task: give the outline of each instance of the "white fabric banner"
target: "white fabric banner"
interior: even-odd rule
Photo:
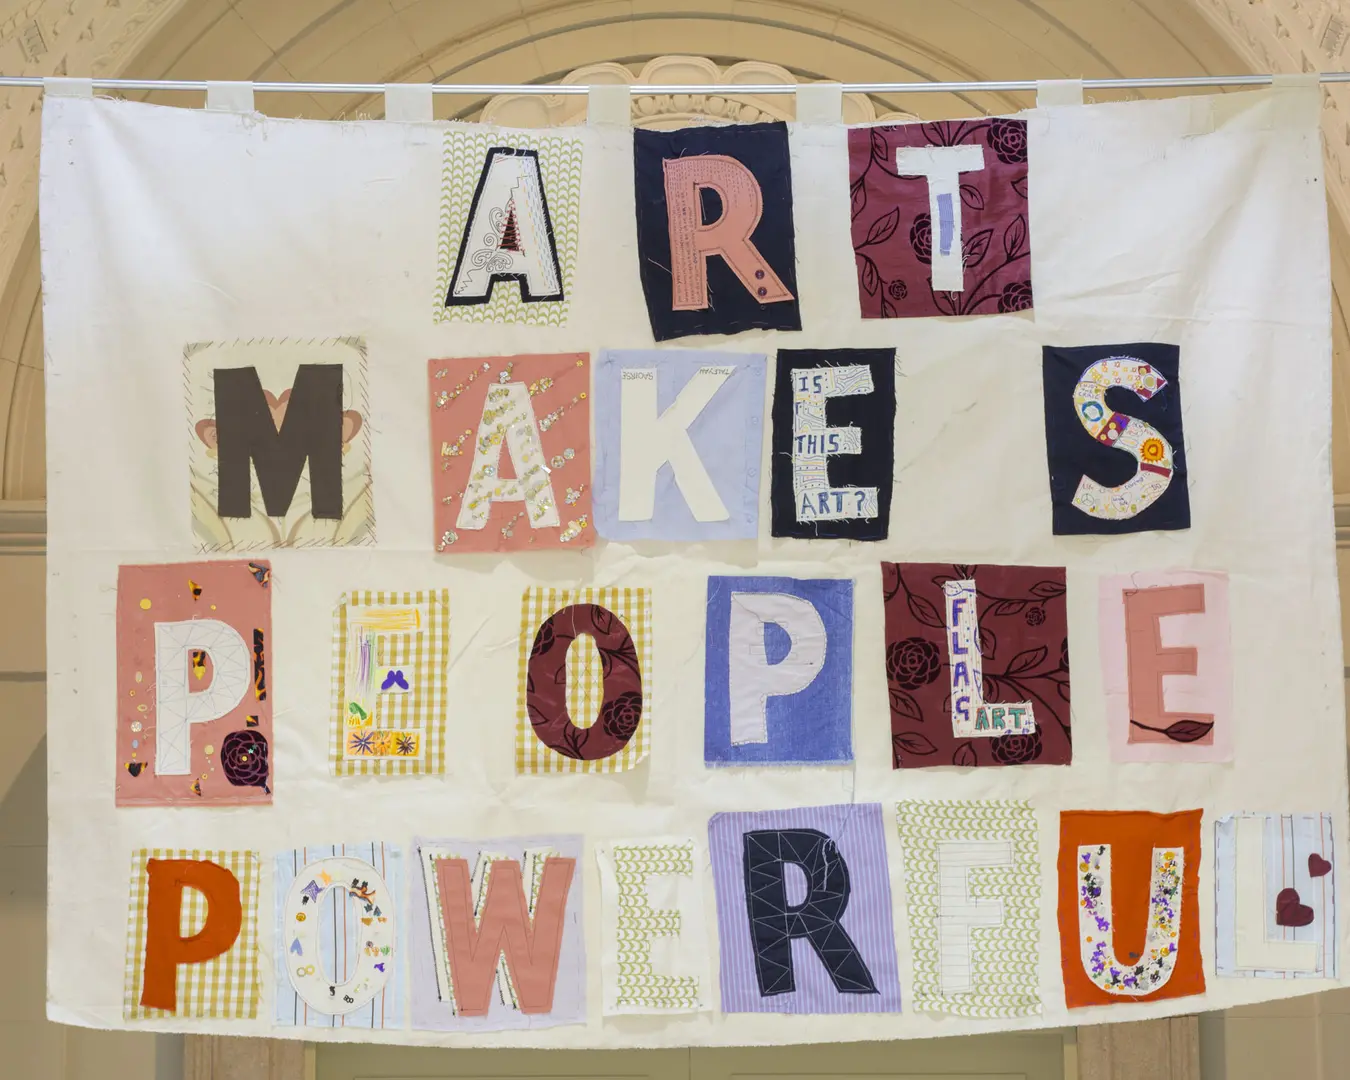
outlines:
[[[758,541],[620,542],[501,555],[435,552],[428,360],[656,348],[639,279],[631,129],[595,124],[560,133],[582,141],[579,248],[528,264],[544,293],[562,284],[569,309],[562,323],[435,318],[447,131],[493,146],[498,133],[471,125],[300,121],[52,96],[44,103],[41,194],[47,411],[50,824],[48,1016],[87,1026],[455,1046],[652,1047],[877,1040],[1138,1020],[1325,990],[1339,979],[1224,978],[1216,974],[1214,822],[1245,811],[1328,816],[1335,838],[1310,865],[1330,882],[1347,858],[1345,719],[1330,474],[1330,290],[1317,92],[1303,89],[1029,111],[1032,311],[964,318],[861,319],[850,227],[848,129],[837,123],[789,125],[801,329],[675,340],[669,347],[758,355],[785,349],[896,349],[894,475],[888,540],[879,543],[771,538],[769,400],[762,415]],[[981,567],[989,565],[1066,567],[1068,641],[1073,654],[1072,765],[893,770],[880,560]],[[725,1011],[708,821],[715,813],[881,803],[901,1010],[812,1015]],[[226,807],[192,803],[186,776],[171,808],[121,798],[131,759],[119,726],[132,714],[118,682],[118,566],[231,559],[270,563],[269,692],[271,773]],[[191,491],[192,461],[226,437],[189,415],[186,346],[279,339],[343,352],[343,498],[369,479],[365,500],[338,531],[351,545],[313,551],[337,526],[308,517],[290,547],[230,549]],[[743,574],[852,581],[852,765],[705,765],[706,577]],[[1039,949],[1030,1007],[1003,1019],[914,1009],[915,957],[897,800],[1029,800],[1039,827]],[[1197,897],[1204,994],[1067,1009],[1056,908],[1061,810],[1204,810]],[[1191,522],[1189,529],[1108,536],[1054,536],[1047,473],[1041,347],[1161,342],[1180,347]],[[1179,568],[1228,574],[1232,673],[1232,761],[1112,761],[1099,646],[1099,577]],[[633,772],[538,775],[516,771],[521,594],[531,587],[650,591],[645,759]],[[351,840],[408,851],[391,962],[411,1002],[402,1027],[276,1027],[276,855]],[[257,1013],[126,1019],[129,858],[142,849],[259,853],[256,900]],[[558,994],[579,958],[569,919],[581,919],[583,985],[565,991],[581,1022],[495,1021],[536,991],[518,970],[498,978],[488,1013],[420,1025],[416,931],[453,901],[460,873],[480,889],[479,854],[520,867],[491,878],[580,891],[552,909],[564,951]],[[679,931],[702,935],[711,975],[706,1009],[668,1018],[606,1015],[607,912],[596,851],[617,841],[691,837],[704,910]],[[443,743],[425,734],[385,776],[335,774],[332,687],[365,678],[363,647],[381,663],[360,716],[398,695],[410,717],[430,675],[396,652],[408,626],[430,631],[440,609],[432,589],[449,591]],[[986,902],[968,877],[969,931],[941,939],[979,944],[1002,907]],[[528,160],[513,240],[544,235]],[[278,357],[279,384],[261,383],[278,425],[296,362]],[[511,450],[525,463],[556,454],[543,423]],[[576,479],[554,471],[548,509],[567,523]],[[419,856],[415,837],[434,837],[462,863]],[[589,419],[618,446],[618,405]],[[545,508],[523,477],[511,512]],[[964,957],[934,994],[968,986]],[[790,946],[799,971],[818,961],[800,939]],[[341,601],[342,630],[350,647],[334,673]],[[1016,705],[1024,698],[999,685],[988,700]],[[1143,948],[1117,932],[1116,952]],[[219,780],[202,769],[203,800]],[[855,896],[871,884],[854,865]],[[975,230],[969,202],[957,227]]]

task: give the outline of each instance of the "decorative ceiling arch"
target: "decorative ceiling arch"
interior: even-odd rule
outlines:
[[[633,94],[630,113],[635,127],[671,128],[709,122],[750,122],[795,119],[796,95],[755,95],[735,93],[737,85],[798,85],[798,78],[782,66],[760,61],[743,61],[723,68],[709,58],[692,56],[661,56],[646,62],[636,74],[627,66],[611,62],[595,63],[573,70],[558,81],[564,85],[711,85],[726,88],[724,92],[709,94]],[[480,120],[512,127],[574,126],[586,120],[587,98],[577,95],[535,95],[507,94],[491,98],[481,111]],[[914,114],[892,110],[879,112],[870,96],[850,93],[843,98],[843,118],[846,123],[865,123],[883,120],[902,122],[920,119]]]

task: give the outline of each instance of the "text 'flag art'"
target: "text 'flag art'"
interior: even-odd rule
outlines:
[[[476,1050],[652,1050],[887,1041],[1067,1028],[1237,1008],[1342,987],[1348,931],[1338,887],[1350,837],[1333,489],[1330,269],[1319,91],[1312,76],[1246,93],[1039,107],[1007,115],[842,124],[871,105],[828,84],[748,98],[728,72],[723,94],[630,96],[628,82],[570,95],[497,98],[477,121],[408,119],[418,87],[391,88],[390,120],[312,121],[46,93],[40,191],[46,450],[47,1014],[54,1022],[111,1029]]]

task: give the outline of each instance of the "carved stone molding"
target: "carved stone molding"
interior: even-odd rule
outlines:
[[[576,68],[559,81],[566,85],[706,85],[726,86],[725,94],[634,94],[631,106],[633,125],[648,128],[672,128],[701,123],[732,122],[744,123],[795,119],[796,98],[794,94],[762,95],[735,93],[736,85],[797,85],[799,80],[786,68],[760,61],[743,61],[724,68],[704,56],[660,56],[648,62],[635,74],[629,67],[616,63],[598,63]],[[484,106],[480,120],[512,127],[570,126],[585,122],[586,97],[565,95],[514,95],[495,96]],[[866,94],[844,95],[842,120],[851,124],[885,121],[905,122],[919,119],[911,113],[877,111],[875,104]]]

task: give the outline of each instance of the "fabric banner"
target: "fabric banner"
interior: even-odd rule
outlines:
[[[64,1023],[127,1029],[455,1047],[654,1048],[921,1038],[1151,1018],[1248,1004],[1340,986],[1348,920],[1336,917],[1348,836],[1343,687],[1330,474],[1330,281],[1317,92],[1282,88],[852,129],[833,122],[640,130],[598,123],[538,132],[467,123],[317,122],[53,96],[44,102],[41,190],[48,468],[49,1017]]]

